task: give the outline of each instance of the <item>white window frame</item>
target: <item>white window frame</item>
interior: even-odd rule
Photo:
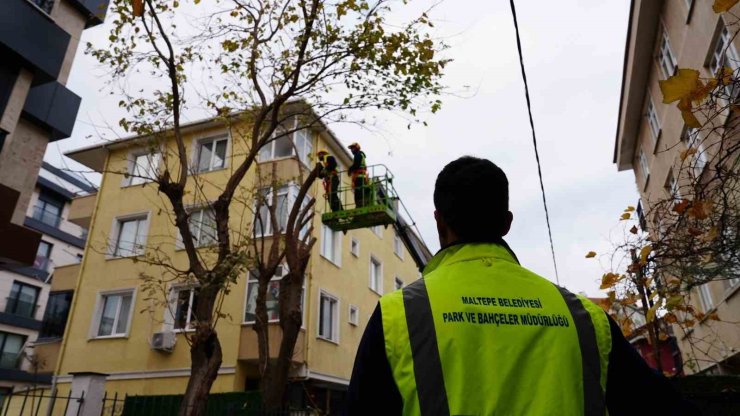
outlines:
[[[162,161],[161,152],[137,151],[139,152],[131,152],[129,155],[127,174],[123,179],[121,187],[123,187],[140,185],[154,181],[158,175],[161,162]],[[136,162],[141,157],[146,157],[148,166],[144,167]],[[137,172],[137,168],[140,170],[144,170],[144,172]]]
[[[711,76],[716,76],[721,67],[727,66],[734,70],[738,69],[740,65],[737,51],[733,43],[729,31],[721,18],[720,20],[716,38],[710,48],[707,66]]]
[[[294,117],[291,129],[294,131],[289,134],[278,139],[273,139],[261,149],[257,156],[260,163],[266,162],[277,161],[296,157],[306,166],[310,166],[311,158],[313,151],[313,139],[310,128],[306,127],[298,129],[298,118]],[[275,146],[277,141],[286,137],[292,145],[291,154],[286,156],[275,156]],[[285,128],[279,127],[273,135],[273,138],[277,135],[281,134],[285,134]],[[262,151],[269,147],[269,155],[263,156]],[[299,134],[303,140],[302,147],[298,142]]]
[[[700,304],[704,313],[707,313],[714,308],[714,301],[710,290],[709,289],[709,285],[710,284],[706,283],[699,286],[698,285],[698,289]]]
[[[378,258],[371,254],[370,256],[369,269],[369,289],[379,295],[383,295],[383,263]],[[379,276],[374,276],[375,264],[379,265]]]
[[[109,241],[107,259],[135,257],[143,255],[145,253],[148,239],[148,231],[150,223],[150,212],[125,215],[114,218]],[[122,255],[118,252],[119,248],[120,236],[122,229],[122,224],[130,221],[140,221],[137,225],[137,230],[135,236],[139,236],[139,230],[143,229],[143,245],[136,247],[136,242],[134,242],[135,249],[130,254]]]
[[[337,344],[340,342],[340,331],[339,318],[338,314],[340,310],[340,301],[338,297],[323,289],[319,289],[318,309],[317,318],[317,338]],[[331,322],[334,337],[330,338],[321,334],[322,323],[321,318],[322,298],[328,298],[334,301],[332,308],[332,314],[333,322]]]
[[[656,108],[651,97],[648,97],[648,102],[646,108],[646,116],[650,130],[653,140],[653,144],[657,144],[658,139],[660,135],[661,129],[660,121],[659,121]]]
[[[708,163],[708,159],[706,153],[703,143],[703,138],[701,137],[701,133],[699,129],[686,127],[684,131],[684,141],[688,149],[689,148],[695,148],[696,152],[694,155],[694,160],[692,169],[695,179],[701,177]]]
[[[258,200],[255,199],[253,209],[254,215],[252,227],[253,227],[253,234],[258,238],[269,237],[275,234],[272,228],[272,223],[269,216],[270,212],[268,207],[266,222],[262,225],[263,229],[261,233],[254,229],[258,224],[258,217],[260,213],[258,209]],[[290,210],[294,202],[297,199],[300,189],[295,183],[291,182],[278,188],[278,198],[282,193],[287,196],[287,204],[285,222],[287,225],[287,220],[290,214]],[[267,189],[266,204],[272,203],[274,188],[269,187],[265,187],[258,190],[259,194]],[[308,230],[310,224],[306,224],[301,231],[301,238],[305,236]],[[310,201],[307,194],[302,203],[303,207]],[[279,234],[283,234],[286,230],[280,230]]]
[[[648,179],[650,174],[649,167],[649,165],[646,154],[642,148],[640,148],[638,157],[639,161],[640,167],[645,184],[647,184]]]
[[[371,231],[378,237],[382,239],[383,237],[383,226],[379,225],[378,225],[371,227]]]
[[[661,27],[661,31],[658,56],[658,62],[665,80],[674,74],[677,67],[677,61],[670,45],[670,42],[667,31],[665,27]]]
[[[166,328],[178,333],[183,332],[191,332],[195,330],[195,328],[191,326],[193,322],[191,320],[193,313],[192,309],[196,286],[189,284],[178,284],[171,287],[169,291],[169,298],[167,307],[165,311],[165,324]],[[175,328],[179,296],[179,293],[185,291],[189,291],[188,307],[185,328]]]
[[[399,290],[403,288],[404,286],[404,281],[398,276],[397,275],[394,279],[394,290]]]
[[[398,232],[394,232],[394,253],[399,259],[403,261],[404,259],[404,245],[402,240],[398,234]]]
[[[350,250],[351,254],[355,257],[359,257],[360,255],[360,242],[356,237],[352,237],[350,243]]]
[[[228,132],[199,139],[194,141],[194,153],[193,151],[194,158],[192,166],[193,166],[193,171],[197,174],[207,173],[228,168],[228,161],[230,152],[231,138]],[[201,149],[203,145],[213,143],[213,150],[215,150],[217,142],[223,141],[224,139],[226,143],[224,154],[223,166],[214,167],[214,160],[216,152],[212,151],[209,163],[208,168],[203,170],[200,169],[200,159]]]
[[[348,322],[350,325],[357,326],[359,325],[359,314],[360,314],[358,306],[350,304],[349,307]]]
[[[96,304],[89,332],[89,339],[95,339],[127,338],[131,330],[133,312],[136,307],[136,288],[126,288],[99,292],[97,293]],[[116,312],[116,316],[113,323],[111,335],[98,335],[99,329],[101,323],[104,310],[105,298],[112,296],[124,296],[131,295],[131,301],[126,324],[126,331],[123,333],[114,333],[115,329],[118,325],[120,318],[120,302]]]
[[[188,221],[191,228],[191,234],[193,234],[193,241],[196,248],[210,246],[218,243],[217,231],[215,221],[215,213],[212,207],[208,206],[202,206],[200,207],[195,207],[189,210],[189,217]],[[209,243],[203,243],[201,239],[203,232],[203,215],[205,215],[207,211],[213,212],[214,219],[213,240]],[[200,218],[199,222],[197,225],[197,230],[193,230],[193,224],[194,214],[199,214]]]
[[[338,267],[341,267],[342,249],[342,232],[330,230],[332,229],[323,223],[321,226],[321,256],[328,261]],[[329,248],[326,246],[327,241],[331,241],[331,247]],[[333,252],[328,254],[327,249],[329,249]]]
[[[251,271],[247,271],[247,283],[245,291],[245,298],[242,319],[242,325],[252,325],[256,322],[254,321],[247,320],[246,316],[249,303],[249,290],[250,284],[254,284],[256,289],[259,282],[256,276]],[[277,273],[272,277],[270,281],[279,281],[289,272],[287,264],[280,265],[279,273]],[[305,278],[302,290],[301,301],[301,309],[303,317],[302,322],[302,328],[305,328]],[[279,317],[276,319],[268,319],[268,323],[279,323]],[[255,301],[256,303],[256,296]]]
[[[668,173],[664,187],[666,191],[671,197],[673,199],[681,199],[681,195],[677,180],[673,173],[672,168]]]

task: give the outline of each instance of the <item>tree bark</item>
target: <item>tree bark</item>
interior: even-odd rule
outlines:
[[[215,330],[207,326],[201,326],[197,330],[190,349],[191,363],[191,375],[180,407],[179,416],[200,416],[206,414],[208,398],[211,387],[217,377],[222,361],[222,352],[221,345]]]

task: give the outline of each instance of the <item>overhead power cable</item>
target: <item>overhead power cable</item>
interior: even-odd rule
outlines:
[[[528,112],[537,166],[547,226],[556,281],[559,286],[559,277],[549,216],[549,213],[546,199],[540,160],[537,143],[532,113],[527,79],[525,69],[519,31],[514,2],[514,0],[510,0],[512,14],[516,36],[517,47],[518,51],[521,70],[524,86],[526,101]]]

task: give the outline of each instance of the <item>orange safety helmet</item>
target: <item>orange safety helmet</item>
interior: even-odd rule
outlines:
[[[362,149],[361,148],[359,144],[360,143],[354,142],[347,147],[350,149],[356,148],[358,150]]]
[[[326,156],[329,154],[328,151],[322,149],[317,152],[317,156],[319,160],[323,160],[325,156]]]

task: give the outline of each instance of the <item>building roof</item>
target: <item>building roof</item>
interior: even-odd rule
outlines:
[[[632,0],[630,9],[625,51],[621,91],[613,161],[620,171],[631,169],[640,125],[642,120],[642,114],[650,71],[653,67],[652,52],[657,31],[659,27],[659,17],[663,4],[663,0]]]
[[[88,146],[73,150],[65,153],[65,155],[89,168],[97,172],[102,172],[104,168],[105,159],[109,150],[120,149],[130,146],[140,146],[142,141],[149,136],[139,135],[134,135],[117,140],[109,141]],[[333,132],[316,114],[305,101],[302,100],[290,101],[287,105],[292,106],[302,105],[306,107],[311,114],[317,116],[317,121],[314,130],[324,134],[327,140],[331,152],[345,163],[351,163],[352,158],[349,152]],[[225,121],[214,117],[210,117],[183,124],[181,124],[181,129],[184,133],[201,130],[206,128],[225,125]],[[235,119],[244,115],[247,111],[240,111],[229,114],[229,117]]]

